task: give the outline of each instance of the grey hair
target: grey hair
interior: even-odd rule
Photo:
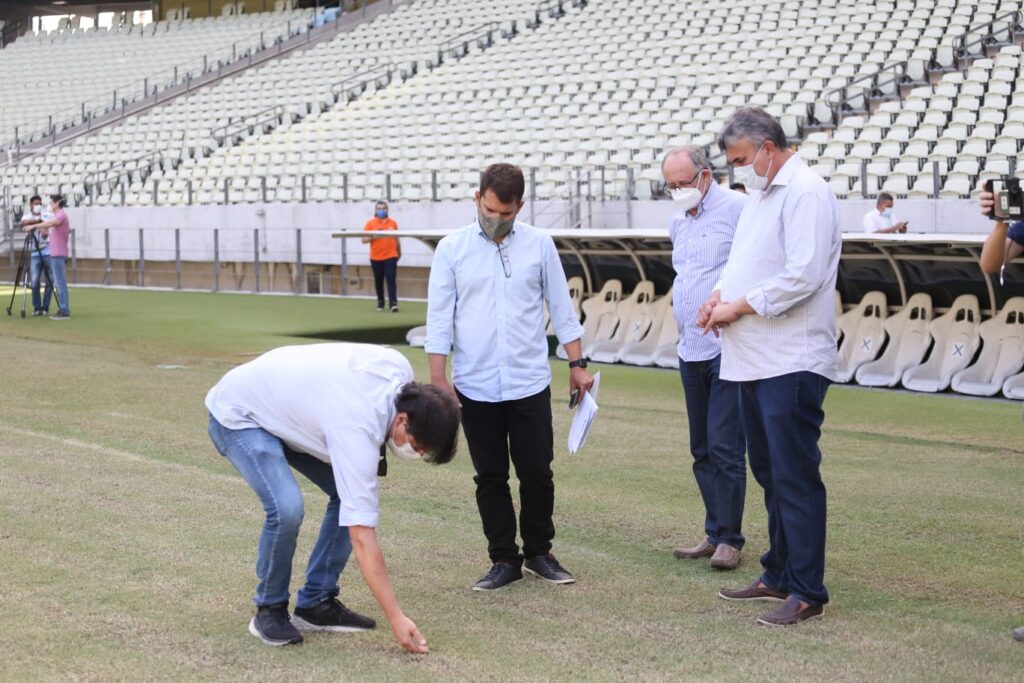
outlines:
[[[686,154],[694,167],[695,171],[699,173],[706,169],[712,171],[712,166],[708,157],[703,148],[691,145],[673,148],[669,149],[664,156],[661,166],[664,173],[664,167],[669,159],[679,154]]]
[[[778,121],[763,109],[751,107],[744,107],[736,110],[729,118],[717,139],[718,148],[724,152],[728,146],[734,143],[739,139],[745,139],[758,147],[767,141],[772,141],[779,149],[785,149],[788,145],[786,135]]]

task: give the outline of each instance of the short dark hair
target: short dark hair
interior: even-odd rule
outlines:
[[[741,183],[733,183],[728,187],[732,190],[737,191],[746,191],[745,185]]]
[[[65,208],[66,206],[65,199],[62,195],[58,194],[50,195],[51,202],[57,203],[60,208]]]
[[[424,460],[433,464],[443,464],[452,460],[456,454],[458,438],[458,430],[461,418],[459,406],[455,398],[448,392],[433,385],[411,382],[402,387],[396,399],[396,411],[408,414],[408,431],[419,447],[425,450]]]
[[[767,141],[772,141],[778,149],[787,149],[787,140],[784,130],[776,119],[770,114],[762,109],[754,107],[744,107],[738,109],[730,116],[717,140],[720,150],[724,152],[728,146],[740,139],[745,139],[759,147]]]
[[[892,194],[885,192],[881,192],[877,197],[876,203],[879,203],[883,201],[894,201],[894,198]]]
[[[34,195],[30,197],[30,204],[33,202],[38,201],[42,202],[42,198],[38,195]]]
[[[506,163],[496,163],[487,167],[481,175],[479,191],[482,196],[488,190],[492,190],[502,203],[510,203],[522,201],[525,193],[525,180],[522,170],[517,166]]]

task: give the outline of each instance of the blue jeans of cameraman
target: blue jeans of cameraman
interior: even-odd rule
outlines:
[[[340,527],[338,519],[340,502],[331,465],[310,455],[292,450],[278,438],[260,428],[234,430],[226,428],[210,415],[209,434],[217,450],[231,462],[259,497],[266,515],[258,546],[256,572],[259,581],[253,601],[256,607],[288,603],[292,564],[299,529],[304,517],[304,499],[291,470],[297,470],[327,494],[329,499],[318,537],[308,562],[305,584],[297,594],[296,607],[310,608],[339,594],[338,582],[352,549],[347,527]]]
[[[744,430],[740,412],[739,384],[720,379],[719,375],[721,355],[712,359],[704,361],[680,361],[679,365],[688,416],[691,453],[693,457],[693,473],[706,510],[705,531],[711,545],[725,544],[740,550],[746,542],[741,529],[745,502],[746,470]]]
[[[33,308],[34,312],[44,312],[48,311],[53,290],[53,282],[51,260],[48,247],[31,253],[30,268],[30,282]],[[40,296],[41,282],[43,275],[43,268],[48,275],[43,296]]]

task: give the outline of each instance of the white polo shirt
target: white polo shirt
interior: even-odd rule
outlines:
[[[397,351],[375,345],[340,343],[279,347],[230,371],[207,393],[205,403],[211,415],[224,427],[235,430],[259,427],[279,438],[294,450],[306,453],[331,464],[341,504],[339,525],[376,527],[378,523],[379,497],[377,472],[381,446],[395,417],[395,399],[402,386],[414,380],[410,363]]]
[[[876,207],[867,212],[863,218],[862,223],[864,232],[872,233],[882,229],[887,229],[900,222],[899,218],[893,213],[889,216],[883,215]]]

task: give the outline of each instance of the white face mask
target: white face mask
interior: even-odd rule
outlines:
[[[677,203],[679,207],[682,211],[689,211],[698,205],[704,196],[698,188],[677,188],[670,191],[673,201]]]
[[[390,452],[395,456],[403,460],[410,461],[423,459],[421,454],[414,449],[411,443],[407,442],[401,446],[397,445],[393,438],[389,437],[387,441],[387,446]]]
[[[880,214],[886,217],[891,217],[892,215],[892,208],[885,208]]]
[[[763,148],[763,142],[750,165],[734,167],[733,171],[735,182],[742,184],[749,190],[762,191],[767,187],[768,183],[767,174],[771,172],[771,161],[765,176],[758,175],[754,169],[754,164]]]

